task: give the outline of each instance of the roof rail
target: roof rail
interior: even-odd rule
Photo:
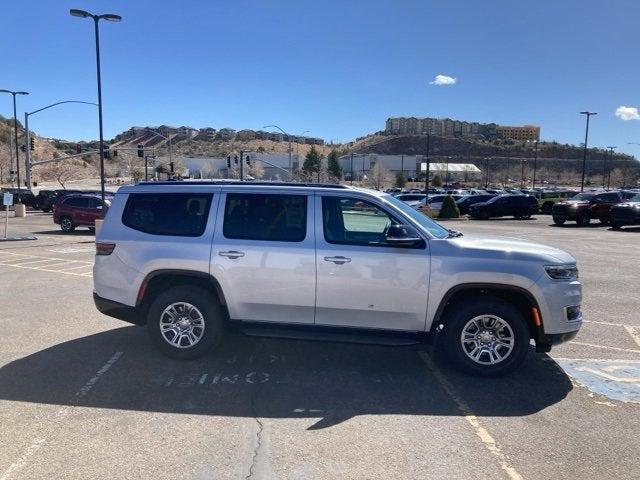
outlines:
[[[235,186],[239,185],[244,186],[269,186],[280,187],[284,186],[297,187],[330,188],[345,189],[349,187],[341,184],[311,183],[289,182],[251,181],[227,180],[221,179],[223,180],[212,180],[178,181],[174,180],[164,181],[145,181],[139,182],[135,185],[156,186],[166,186],[170,185],[174,186],[195,185],[231,185]]]

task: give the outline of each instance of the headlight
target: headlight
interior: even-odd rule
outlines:
[[[578,278],[578,267],[574,264],[567,265],[550,265],[544,266],[546,272],[550,278],[560,280],[574,280]]]

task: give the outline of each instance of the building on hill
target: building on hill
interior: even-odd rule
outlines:
[[[540,127],[529,125],[517,127],[511,126],[497,126],[496,133],[498,138],[503,139],[507,139],[519,141],[539,141],[540,137]]]
[[[521,127],[507,126],[501,126],[494,123],[483,124],[483,123],[454,120],[446,118],[391,117],[386,120],[384,133],[388,135],[424,135],[429,134],[448,137],[481,138],[490,139],[500,138],[518,140],[539,140],[540,127],[527,125]]]

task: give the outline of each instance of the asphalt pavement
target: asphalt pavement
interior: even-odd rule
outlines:
[[[577,257],[584,288],[584,325],[575,341],[555,348],[550,354],[530,354],[524,366],[510,377],[486,380],[465,376],[417,349],[250,338],[230,333],[219,350],[193,363],[167,360],[151,345],[144,328],[131,326],[97,313],[92,302],[93,235],[84,228],[65,236],[47,214],[33,213],[23,219],[9,219],[12,233],[34,233],[38,240],[0,244],[0,479],[85,478],[222,479],[230,478],[281,479],[393,478],[454,479],[640,478],[640,327],[637,271],[640,264],[640,228],[617,232],[598,225],[586,228],[555,227],[546,215],[531,220],[451,221],[446,226],[470,234],[525,238],[565,249]]]

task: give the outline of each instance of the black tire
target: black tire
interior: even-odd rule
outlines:
[[[588,212],[584,212],[579,214],[578,215],[576,221],[577,225],[580,226],[587,226],[589,225],[591,221],[591,217],[589,213]]]
[[[611,223],[611,228],[614,230],[618,231],[621,230],[622,226],[621,224],[614,222]]]
[[[171,287],[159,294],[153,301],[148,311],[147,320],[147,330],[152,340],[163,354],[171,358],[181,360],[192,360],[203,356],[221,341],[224,329],[222,311],[218,302],[210,293],[199,287],[184,285]],[[203,317],[204,329],[198,341],[191,346],[178,347],[170,344],[161,332],[160,324],[163,317],[163,312],[171,305],[180,302],[187,303],[195,307]],[[182,344],[182,339],[177,341]]]
[[[553,219],[554,224],[559,225],[563,225],[566,221],[566,219],[561,217],[558,217],[554,216]]]
[[[71,233],[75,230],[76,226],[73,223],[72,219],[67,216],[65,216],[60,218],[60,226],[62,231],[66,233]]]
[[[608,225],[609,223],[609,219],[605,217],[600,217],[599,220],[602,225]]]
[[[52,208],[50,207],[43,207],[42,210],[44,213],[48,213],[51,212]]]
[[[540,210],[542,214],[551,214],[554,203],[555,202],[548,201],[543,203]]]
[[[506,375],[512,372],[520,366],[528,354],[530,337],[528,326],[526,321],[518,309],[511,304],[501,299],[489,296],[469,300],[463,305],[454,309],[446,320],[438,341],[438,347],[449,361],[457,368],[470,375],[486,377],[494,377]],[[485,315],[489,315],[499,318],[509,326],[513,334],[512,349],[507,354],[503,349],[504,358],[496,363],[492,364],[482,364],[472,359],[465,351],[461,338],[464,327],[473,319]],[[480,357],[481,361],[487,361],[487,354],[482,353]],[[467,348],[475,348],[471,345],[467,344]]]

